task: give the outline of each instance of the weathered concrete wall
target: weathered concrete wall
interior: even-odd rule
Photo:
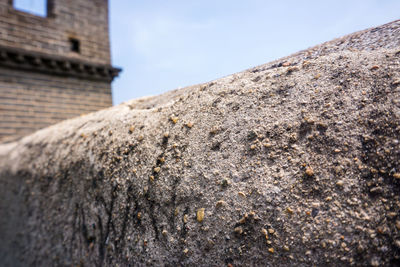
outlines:
[[[208,83],[170,92],[160,96],[136,100],[43,129],[17,142],[0,146],[0,236],[7,237],[0,244],[0,258],[5,266],[63,266],[67,265],[104,266],[182,265],[187,266],[305,266],[316,265],[349,266],[399,266],[400,248],[400,142],[400,53],[399,38],[400,20],[389,24],[335,40],[286,58]]]

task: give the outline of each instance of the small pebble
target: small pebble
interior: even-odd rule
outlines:
[[[241,235],[243,232],[243,228],[239,226],[240,227],[236,227],[234,230],[235,233]]]
[[[246,194],[242,192],[238,192],[238,195],[244,197],[246,197]]]
[[[307,167],[305,173],[306,175],[311,177],[312,176],[314,175],[314,172],[312,168],[311,167]]]
[[[222,200],[219,200],[218,202],[217,200],[216,207],[221,207],[227,204],[226,203],[226,202]]]
[[[344,184],[343,180],[340,180],[336,182],[336,185],[339,186],[343,186]]]
[[[179,118],[174,116],[172,116],[171,115],[170,120],[175,124],[178,122]]]
[[[205,212],[205,208],[201,208],[197,210],[197,220],[198,222],[202,222],[204,220]]]
[[[273,145],[270,143],[264,143],[263,146],[267,148],[269,148]]]
[[[269,248],[268,250],[270,253],[274,253],[275,252],[274,248],[270,247],[272,248]]]

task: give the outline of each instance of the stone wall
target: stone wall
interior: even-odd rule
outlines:
[[[204,84],[191,86],[156,96],[133,100],[117,106],[63,122],[39,131],[16,142],[0,145],[0,266],[286,266],[400,266],[400,20],[391,23],[346,36],[269,63]]]

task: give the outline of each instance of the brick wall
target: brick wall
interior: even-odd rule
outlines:
[[[78,78],[68,77],[64,77],[21,71],[17,71],[0,68],[0,142],[12,141],[37,130],[62,120],[78,116],[111,106],[111,90],[110,83],[99,81],[83,80]]]
[[[0,46],[6,46],[55,55],[64,56],[96,63],[105,64],[110,64],[110,53],[108,27],[108,0],[48,0],[48,17],[42,17],[19,11],[13,8],[12,0],[0,0]],[[72,52],[71,48],[70,37],[80,41],[80,53]]]
[[[48,8],[47,17],[41,17],[14,9],[12,0],[0,0],[0,143],[16,140],[39,129],[63,120],[108,107],[112,105],[111,90],[111,81],[120,71],[111,66],[108,27],[108,0],[47,0]],[[71,46],[71,39],[79,40],[79,51],[72,51]]]

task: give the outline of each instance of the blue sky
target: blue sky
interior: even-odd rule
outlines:
[[[250,68],[349,33],[389,22],[400,18],[400,0],[283,0],[279,1],[261,0],[166,0],[109,0],[110,10],[110,26],[112,57],[113,65],[123,68],[123,72],[113,83],[113,103],[117,104],[130,99],[143,96],[154,95],[177,88],[208,81]],[[14,0],[14,5],[28,6],[37,14],[45,13],[44,0]]]
[[[189,0],[148,0],[144,1],[122,0],[110,0],[110,23],[113,64],[123,68],[122,75],[113,82],[113,100],[115,105],[133,98],[150,95],[156,95],[175,88],[205,82],[259,65],[334,38],[366,28],[380,25],[400,18],[400,0],[362,0],[308,1],[214,0],[193,1]]]

